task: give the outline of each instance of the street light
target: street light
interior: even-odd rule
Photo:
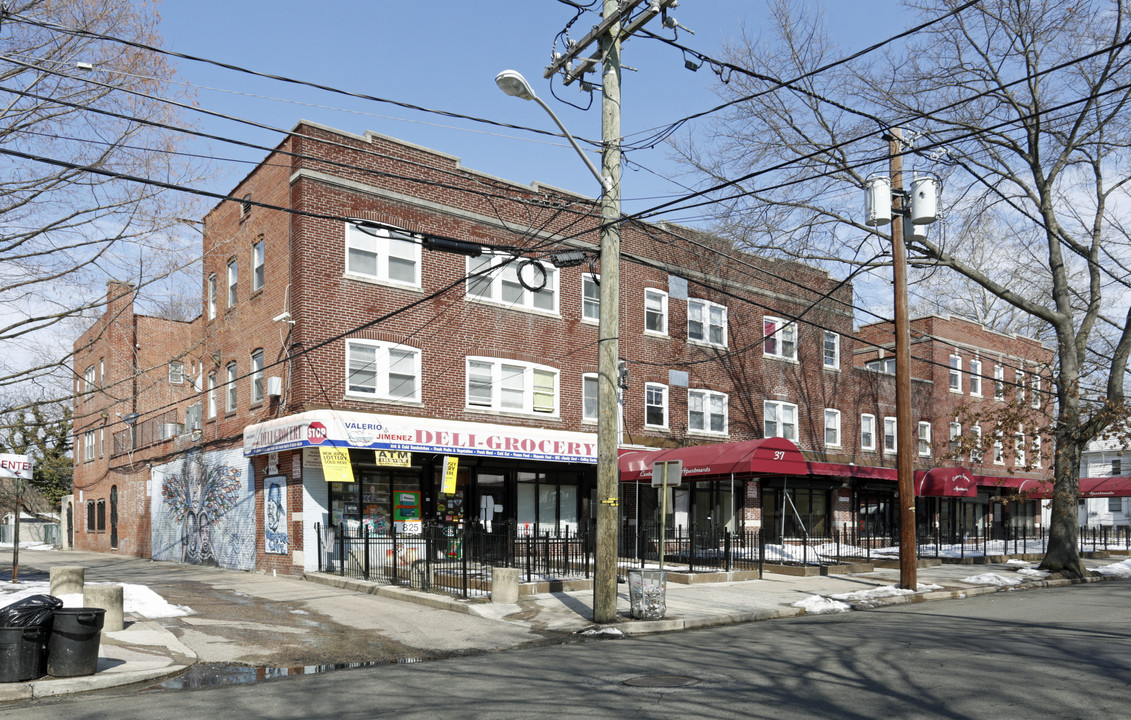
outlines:
[[[606,54],[603,91],[602,136],[602,175],[593,165],[550,107],[536,96],[528,82],[515,70],[506,70],[496,75],[496,83],[504,93],[525,100],[534,100],[549,114],[604,189],[600,199],[601,216],[600,239],[601,276],[598,330],[598,403],[596,540],[594,571],[593,620],[598,623],[610,623],[616,620],[618,498],[619,494],[618,443],[619,281],[620,267],[620,117],[619,113],[620,85],[619,43],[614,41]]]

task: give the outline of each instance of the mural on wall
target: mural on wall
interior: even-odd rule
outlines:
[[[264,528],[265,552],[273,554],[286,554],[289,549],[289,540],[287,531],[286,478],[282,476],[265,478]]]
[[[218,566],[235,569],[253,569],[255,561],[254,485],[249,473],[247,460],[237,451],[191,452],[174,462],[152,469],[156,491],[152,497],[152,558],[159,560]]]

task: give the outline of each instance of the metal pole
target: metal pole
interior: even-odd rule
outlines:
[[[616,620],[616,563],[618,503],[617,420],[618,402],[620,231],[620,42],[620,22],[611,25],[601,39],[603,57],[602,141],[602,174],[607,183],[601,199],[600,262],[600,299],[598,359],[598,402],[597,535],[594,584],[593,621],[599,623],[610,623]],[[618,0],[603,0],[603,18],[612,17],[618,10]]]
[[[893,128],[889,137],[889,164],[894,209],[891,235],[893,260],[896,370],[896,431],[898,487],[900,506],[900,587],[913,590],[917,588],[917,568],[915,522],[916,518],[913,476],[911,396],[907,273],[902,221],[903,199],[901,193],[903,187],[902,174],[902,134],[900,128]]]

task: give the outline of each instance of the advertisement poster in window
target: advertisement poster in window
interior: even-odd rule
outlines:
[[[394,510],[394,520],[396,531],[401,534],[410,535],[420,535],[422,530],[421,493],[417,491],[395,491],[394,496],[395,503]]]

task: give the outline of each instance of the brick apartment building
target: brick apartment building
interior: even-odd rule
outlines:
[[[77,343],[75,545],[171,560],[296,573],[316,567],[319,531],[329,525],[411,533],[421,520],[572,533],[588,526],[595,484],[599,216],[594,201],[540,185],[520,185],[468,170],[454,157],[371,133],[357,135],[303,122],[204,219],[202,316],[187,324],[134,315],[129,286],[110,284],[108,312]],[[691,482],[675,494],[669,523],[776,528],[785,536],[861,526],[890,529],[894,495],[893,399],[882,325],[853,331],[852,289],[813,267],[751,256],[714,237],[677,226],[623,223],[620,328],[624,526],[656,520],[655,493],[642,486],[656,449],[683,457]],[[1002,366],[1039,369],[1048,351],[953,319],[918,320],[916,403],[922,473],[955,466],[946,453],[953,400],[937,365],[953,342],[961,358],[1002,358]],[[951,499],[964,492],[952,473],[923,489]],[[933,506],[923,525],[958,507],[948,499]],[[454,486],[443,486],[446,457],[459,460]],[[997,467],[983,458],[977,471],[988,478]],[[1015,477],[1003,471],[994,497]],[[994,518],[988,493],[981,517]]]

